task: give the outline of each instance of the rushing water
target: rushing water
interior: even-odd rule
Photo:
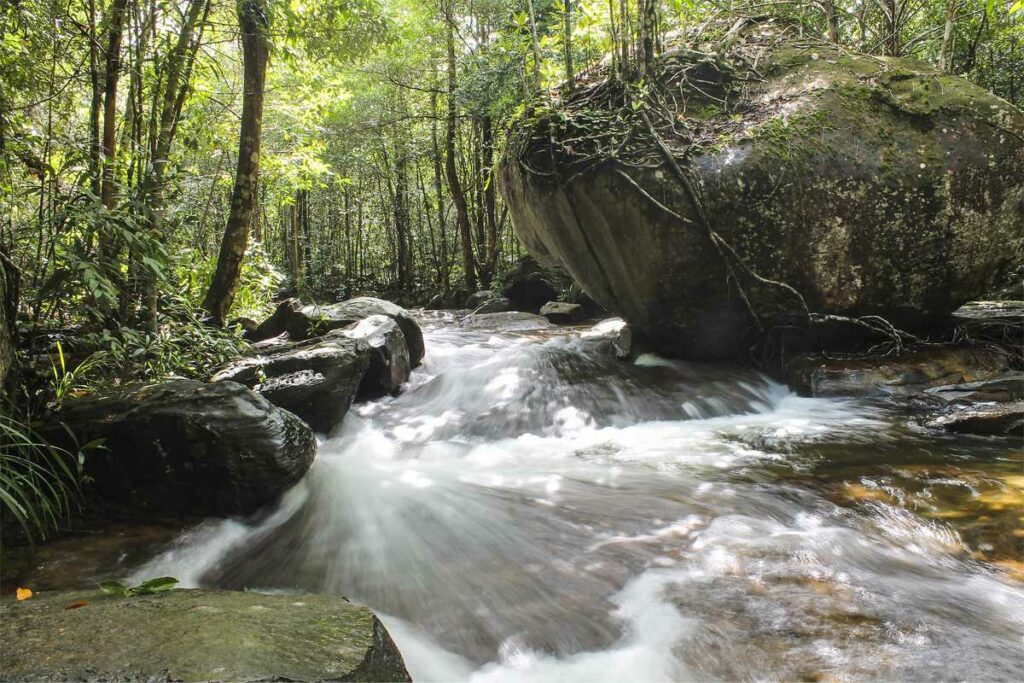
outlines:
[[[209,522],[191,530],[135,573],[140,577],[171,573],[187,585],[335,593],[366,603],[383,615],[416,680],[624,681],[719,679],[869,679],[1018,680],[1024,668],[1024,586],[984,559],[1002,558],[1011,568],[1024,540],[1020,453],[1005,441],[956,439],[924,433],[890,408],[865,402],[803,398],[752,372],[712,369],[644,357],[634,365],[615,360],[598,345],[573,334],[472,332],[436,321],[426,327],[427,358],[402,395],[354,408],[338,431],[322,441],[313,470],[274,510],[258,520]]]

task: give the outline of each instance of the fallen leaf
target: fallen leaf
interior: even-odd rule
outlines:
[[[16,589],[16,597],[17,601],[23,601],[29,599],[33,597],[33,591],[28,588],[22,588],[20,587]]]
[[[85,606],[89,604],[88,601],[81,599],[72,602],[65,607],[66,611],[67,610],[77,609]]]

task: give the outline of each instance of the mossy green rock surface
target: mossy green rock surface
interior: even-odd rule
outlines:
[[[21,603],[6,595],[0,605],[0,680],[13,681],[410,681],[399,652],[381,623],[368,608],[328,595],[268,595],[242,592],[178,590],[158,595],[122,598],[91,591],[43,593]],[[69,609],[77,601],[86,601],[86,605]]]
[[[1024,261],[1024,112],[981,88],[918,61],[865,55],[801,35],[790,26],[757,22],[733,36],[690,36],[660,58],[657,77],[627,84],[610,75],[592,76],[563,101],[538,105],[513,126],[498,181],[520,239],[539,262],[562,266],[600,306],[623,316],[665,355],[712,359],[740,356],[771,329],[807,323],[790,291],[764,281],[782,282],[797,290],[811,312],[852,316],[878,315],[905,329],[921,332],[944,328],[957,306],[1001,285],[1003,275]],[[692,187],[690,192],[657,144],[659,137]],[[726,246],[711,239],[709,227]]]

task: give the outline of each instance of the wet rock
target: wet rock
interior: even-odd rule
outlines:
[[[482,303],[472,311],[474,314],[497,313],[513,311],[512,301],[504,297],[492,297]]]
[[[686,36],[686,48],[665,50],[652,77],[686,103],[685,109],[650,114],[621,108],[626,86],[609,73],[565,98],[548,117],[531,113],[512,125],[498,184],[523,245],[543,265],[562,268],[601,305],[622,315],[663,354],[700,359],[736,358],[778,326],[806,325],[800,304],[782,282],[798,292],[812,313],[881,317],[910,332],[944,329],[956,307],[997,287],[1011,268],[1024,261],[1024,112],[967,81],[909,59],[879,59],[802,36],[786,25],[750,21],[725,48],[711,36]],[[666,162],[645,115],[675,162]]]
[[[458,323],[461,327],[484,330],[509,331],[529,331],[549,329],[554,326],[544,317],[524,312],[505,312],[503,313],[471,314],[466,316]]]
[[[447,307],[445,304],[445,297],[441,294],[436,294],[423,306],[427,310],[441,310]]]
[[[1007,355],[995,349],[966,347],[930,346],[895,356],[853,356],[830,358],[818,355],[801,356],[792,360],[786,367],[786,381],[800,392],[815,396],[894,394],[909,395],[929,387],[995,378],[1009,369]]]
[[[230,364],[219,371],[210,380],[214,382],[236,382],[247,386],[263,396],[272,403],[301,417],[316,431],[327,432],[345,416],[371,365],[372,356],[376,355],[370,345],[358,339],[332,335],[331,337],[286,344]]]
[[[629,357],[632,351],[632,331],[626,322],[620,318],[609,318],[598,323],[589,329],[581,333],[581,337],[585,339],[595,339],[607,342],[611,350],[616,357],[622,359]]]
[[[958,308],[953,314],[953,319],[971,335],[995,340],[1024,340],[1024,301],[1014,300],[992,300],[990,301],[971,301]]]
[[[253,336],[254,341],[266,340],[286,332],[292,341],[299,341],[323,335],[332,330],[347,327],[371,315],[385,315],[395,320],[404,334],[412,367],[416,367],[422,359],[425,350],[421,330],[411,315],[404,308],[385,300],[369,297],[363,297],[328,305],[304,304],[297,299],[290,299],[281,303],[272,316],[262,323]]]
[[[929,397],[948,404],[970,404],[988,402],[1007,402],[1024,399],[1024,373],[1014,372],[993,379],[971,382],[966,382],[929,388],[925,392]]]
[[[503,277],[501,291],[503,296],[509,299],[516,310],[533,313],[537,313],[545,303],[558,299],[562,291],[571,285],[571,279],[557,268],[543,266],[530,256],[524,256],[517,260],[516,265]]]
[[[928,422],[928,426],[953,432],[989,436],[1007,436],[1024,437],[1024,401],[1019,400],[1006,403],[984,404],[959,408]]]
[[[102,438],[104,447],[90,452],[84,466],[102,502],[123,506],[134,516],[170,515],[175,516],[233,515],[250,513],[273,501],[304,475],[315,457],[316,445],[311,429],[295,415],[272,405],[266,398],[235,382],[204,383],[190,380],[178,380],[155,385],[136,385],[103,395],[67,400],[55,419],[72,430],[80,444]],[[54,426],[51,438],[60,441],[60,426]]]
[[[467,297],[462,306],[467,309],[473,310],[480,306],[483,303],[495,297],[494,293],[488,290],[482,290],[474,293]]]
[[[552,323],[559,324],[572,324],[580,321],[585,318],[585,313],[583,307],[579,304],[552,301],[546,303],[540,310],[540,314]]]
[[[249,592],[177,590],[157,595],[126,598],[105,595],[95,590],[38,593],[30,600],[17,602],[8,594],[0,603],[0,633],[7,646],[0,651],[0,679],[15,681],[324,681],[410,681],[403,659],[383,625],[367,607],[351,603],[344,598],[321,595],[267,595]],[[74,610],[67,607],[75,601],[86,603]]]
[[[340,336],[364,343],[370,350],[370,364],[358,386],[357,398],[376,398],[384,395],[397,393],[410,376],[411,364],[408,348],[404,334],[395,320],[383,315],[372,315],[347,328],[330,333],[328,339]]]

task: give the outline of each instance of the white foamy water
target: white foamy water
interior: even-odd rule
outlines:
[[[680,364],[648,356],[634,366],[617,361],[591,340],[481,332],[435,325],[427,334],[427,358],[402,395],[354,408],[338,431],[323,440],[314,468],[272,511],[256,520],[208,522],[189,532],[136,575],[172,574],[188,585],[335,593],[366,603],[382,614],[416,681],[614,681],[789,679],[822,676],[834,679],[1016,679],[1024,665],[1024,591],[965,558],[955,532],[896,507],[857,512],[836,506],[813,489],[771,476],[771,467],[803,467],[796,460],[839,447],[867,451],[898,437],[887,415],[857,402],[802,398],[751,372]]]

